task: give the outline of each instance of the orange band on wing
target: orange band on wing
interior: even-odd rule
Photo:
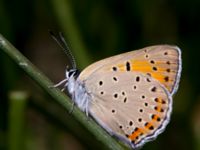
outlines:
[[[144,133],[144,130],[141,128],[137,128],[137,130],[136,130],[131,134],[130,134],[128,138],[132,141],[135,141],[138,137]]]

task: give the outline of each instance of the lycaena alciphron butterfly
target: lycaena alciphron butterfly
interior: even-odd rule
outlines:
[[[85,69],[79,74],[73,57],[68,49],[62,34],[56,35],[52,33],[52,36],[57,42],[67,53],[71,61],[71,68],[68,68],[66,72],[66,79],[54,86],[58,86],[64,84],[64,89],[66,89],[72,99],[78,107],[88,115],[92,116],[106,131],[127,143],[133,148],[141,147],[146,142],[154,139],[162,132],[163,132],[170,119],[172,108],[172,97],[177,90],[181,72],[181,52],[179,48],[175,46],[165,45],[160,45],[152,46],[107,58],[92,64]]]

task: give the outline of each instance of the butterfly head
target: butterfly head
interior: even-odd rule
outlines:
[[[67,69],[65,74],[67,81],[71,78],[77,79],[77,78],[79,74],[79,70],[75,68],[71,69]]]

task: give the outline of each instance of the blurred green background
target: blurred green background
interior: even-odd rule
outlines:
[[[30,1],[24,0],[0,0],[0,33],[5,37],[41,70],[55,83],[63,79],[67,63],[67,58],[65,55],[50,37],[48,30],[61,31],[63,32],[76,58],[79,68],[82,69],[91,63],[106,57],[151,45],[160,44],[171,44],[179,46],[182,50],[183,66],[180,88],[174,98],[173,111],[171,120],[164,133],[159,136],[156,140],[145,145],[142,149],[155,150],[175,150],[179,149],[186,150],[200,150],[200,52],[199,48],[200,40],[200,0],[153,0],[149,1],[135,0],[124,1],[118,0],[99,0],[95,1],[89,0],[34,0]],[[96,149],[106,149],[106,147],[96,139],[58,104],[56,103],[38,86],[6,55],[0,50],[0,150],[73,150]]]

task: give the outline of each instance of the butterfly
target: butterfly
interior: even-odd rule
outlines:
[[[181,53],[180,49],[176,46],[166,45],[158,45],[146,47],[139,50],[128,52],[104,59],[94,63],[89,66],[80,73],[76,67],[75,60],[68,48],[68,47],[61,33],[57,38],[55,34],[51,33],[52,36],[56,41],[65,51],[71,60],[71,68],[66,69],[66,78],[55,86],[56,87],[64,84],[64,87],[72,99],[79,108],[88,115],[92,116],[107,132],[121,140],[132,147],[133,149],[138,148],[145,144],[145,143],[154,139],[161,133],[162,133],[169,122],[172,109],[172,97],[177,91],[182,68]]]

